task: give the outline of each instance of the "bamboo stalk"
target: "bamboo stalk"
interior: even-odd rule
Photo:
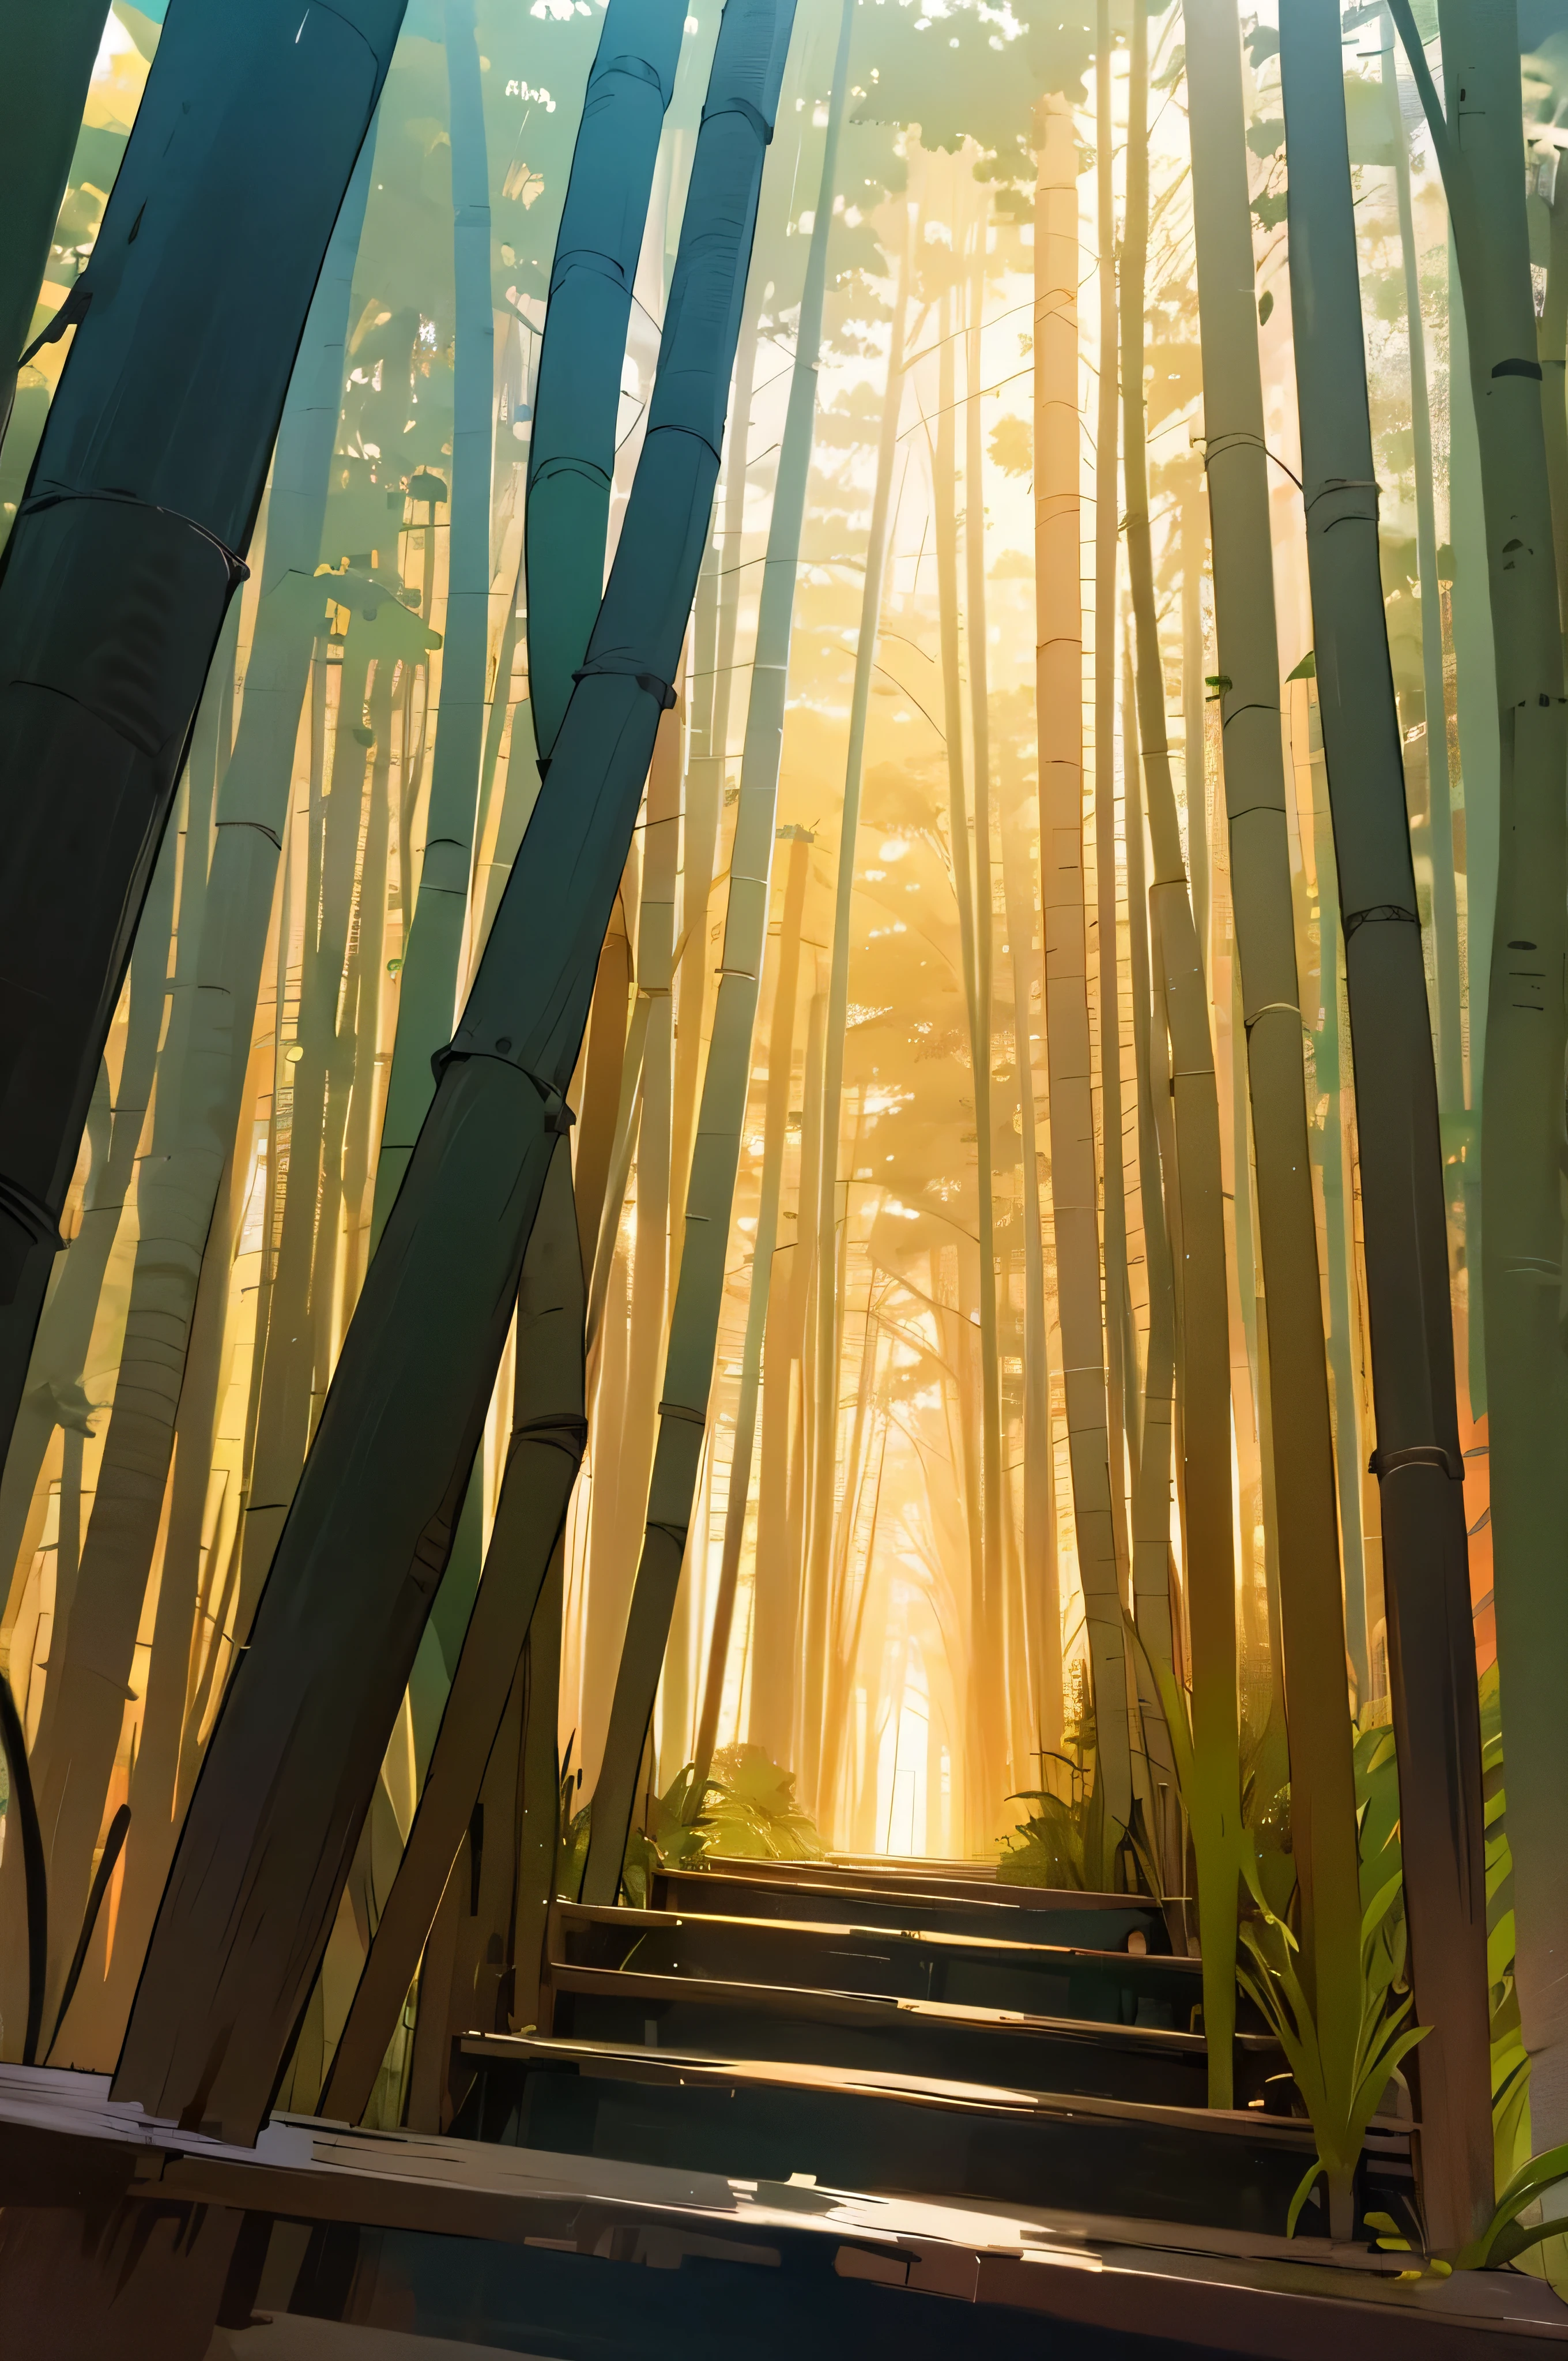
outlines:
[[[6,225],[0,258],[0,429],[3,436],[11,417],[17,365],[34,318],[108,9],[105,0],[60,0],[45,12],[25,4],[6,8],[4,28],[7,71],[5,103],[0,119],[0,218]]]
[[[1409,145],[1399,98],[1397,52],[1390,28],[1380,69],[1393,155],[1409,345],[1416,516],[1429,828],[1432,885],[1431,928],[1436,977],[1437,1071],[1440,1107],[1454,1113],[1464,1104],[1460,1012],[1459,945],[1452,816],[1452,785],[1442,638],[1442,592],[1439,585],[1433,483],[1433,448],[1425,334],[1412,204]]]
[[[815,1290],[810,1352],[801,1367],[809,1459],[799,1467],[806,1488],[803,1521],[802,1620],[809,1631],[813,1596],[825,1579],[826,1556],[830,1543],[840,1334],[836,1274],[844,1036],[847,1023],[850,939],[870,696],[879,633],[904,376],[910,266],[908,227],[905,220],[898,267],[851,696],[827,1002],[822,1014],[820,1133],[810,1159],[803,1133],[803,1170],[812,1171],[811,1266],[797,1261],[795,1281],[804,1314],[806,1289]],[[818,1741],[806,1744],[796,1756],[806,1796],[813,1794]],[[804,1201],[798,1235],[802,1244],[808,1235]]]
[[[412,1825],[316,2110],[354,2123],[361,2120],[477,1801],[548,1574],[554,1561],[584,1444],[582,1323],[583,1284],[572,1194],[569,1150],[565,1140],[557,1147],[525,1262],[518,1301],[520,1377],[506,1467],[490,1545]]]
[[[1095,1875],[1106,1885],[1131,1812],[1131,1760],[1126,1708],[1125,1646],[1112,1516],[1084,912],[1081,711],[1082,630],[1079,585],[1078,243],[1076,193],[1061,188],[1051,202],[1052,235],[1036,243],[1035,429],[1036,659],[1051,1182],[1074,1521],[1089,1629],[1098,1738],[1097,1770],[1102,1834]],[[1098,62],[1103,172],[1109,173],[1109,26],[1103,4]]]
[[[974,774],[974,933],[973,1031],[977,1154],[982,1536],[978,1643],[971,1657],[972,1704],[982,1742],[987,1793],[996,1795],[1006,1784],[1003,1714],[999,1713],[1006,1660],[1003,1530],[1012,1526],[1010,1510],[1005,1506],[994,1201],[994,868],[992,848],[993,778],[990,744],[981,391],[986,233],[983,219],[976,225],[967,324],[963,530],[966,558],[966,638]]]
[[[494,364],[489,181],[475,0],[444,0],[443,23],[448,82],[453,187],[455,314],[448,575],[439,710],[417,899],[406,917],[396,1027],[376,1176],[371,1246],[378,1239],[434,1089],[431,1062],[452,1026],[474,862],[484,740],[488,642]]]
[[[730,0],[720,27],[646,436],[599,621],[406,1180],[371,1266],[269,1580],[266,1600],[226,1697],[184,1826],[121,2058],[116,2084],[165,2115],[189,2109],[253,2136],[309,1991],[450,1543],[508,1328],[515,1285],[559,1129],[661,709],[668,703],[706,534],[771,112],[775,105],[791,18],[772,0]]]
[[[530,686],[538,754],[547,763],[599,608],[614,459],[621,365],[654,165],[680,49],[684,10],[674,0],[610,0],[590,71],[555,246],[536,386],[524,524]]]
[[[1509,1735],[1508,1836],[1514,1868],[1517,1985],[1530,2069],[1531,2137],[1539,2150],[1568,2133],[1568,1999],[1558,1967],[1568,1935],[1568,1893],[1560,1873],[1559,1799],[1568,1773],[1568,1724],[1561,1709],[1568,1665],[1562,1547],[1568,1519],[1568,1362],[1562,1349],[1555,1275],[1563,1259],[1560,1157],[1566,1012],[1555,981],[1568,954],[1568,816],[1562,793],[1568,723],[1524,192],[1516,8],[1506,0],[1446,0],[1440,13],[1447,108],[1439,101],[1405,0],[1392,6],[1422,97],[1448,199],[1463,291],[1485,510],[1499,716],[1499,862],[1486,1043],[1486,1118],[1483,1130],[1485,1341],[1499,1665]]]
[[[1481,1759],[1450,1308],[1439,1113],[1442,1085],[1431,1057],[1425,974],[1406,814],[1398,718],[1387,643],[1377,546],[1377,499],[1358,302],[1355,222],[1343,110],[1339,15],[1335,0],[1305,0],[1282,23],[1281,64],[1291,163],[1291,286],[1315,647],[1345,939],[1346,981],[1354,1053],[1366,1267],[1395,1730],[1400,1767],[1401,1842],[1417,2016],[1429,2027],[1420,2059],[1421,2193],[1430,2240],[1452,2247],[1481,2234],[1494,2205]]]
[[[1205,454],[1212,533],[1223,754],[1237,948],[1244,1004],[1268,1334],[1269,1411],[1278,1520],[1282,1658],[1289,1738],[1293,1850],[1302,1906],[1302,1972],[1325,2055],[1356,2054],[1362,2007],[1359,1871],[1329,1400],[1305,1102],[1287,822],[1263,406],[1256,333],[1239,32],[1234,0],[1189,0],[1187,59],[1205,410]],[[1340,2235],[1343,2191],[1331,2192]]]
[[[236,27],[231,8],[197,0],[165,32],[77,302],[81,317],[0,574],[0,788],[13,854],[3,924],[11,962],[5,1027],[16,1046],[0,1097],[0,1440],[8,1442],[87,1106],[205,674],[248,543],[300,334],[336,212],[374,109],[402,12],[401,0],[350,0],[302,19],[280,0],[264,0]],[[274,170],[236,190],[234,155],[267,152]],[[93,846],[92,883],[71,848]]]
[[[636,1780],[670,1631],[708,1411],[739,1150],[750,1082],[751,1048],[765,946],[795,601],[813,443],[828,251],[853,22],[852,0],[844,0],[822,159],[818,199],[801,302],[795,359],[765,563],[733,845],[718,991],[685,1205],[685,1243],[674,1301],[644,1534],[598,1781],[583,1889],[585,1901],[614,1902],[634,1805]]]
[[[784,1161],[791,1089],[804,907],[813,836],[802,829],[781,829],[791,842],[779,933],[779,961],[768,1047],[768,1086],[763,1120],[763,1162],[752,1258],[719,1576],[695,1755],[694,1799],[701,1796],[713,1757],[729,1654],[751,1482],[766,1334],[778,1242]],[[781,1379],[787,1401],[788,1364],[776,1373],[769,1363],[769,1383]]]
[[[1149,204],[1146,148],[1148,41],[1146,0],[1135,0],[1129,90],[1127,217],[1122,311],[1128,561],[1135,631],[1139,758],[1147,801],[1152,873],[1148,903],[1153,951],[1170,1051],[1175,1201],[1170,1227],[1179,1237],[1179,1329],[1181,1372],[1181,1465],[1193,1742],[1201,1792],[1186,1799],[1197,1863],[1211,2105],[1231,2105],[1240,1810],[1228,1312],[1218,1094],[1203,962],[1190,895],[1169,756],[1163,658],[1158,637],[1148,500],[1145,357],[1145,304]],[[1152,1222],[1148,1418],[1156,1423],[1146,1442],[1139,1506],[1140,1551],[1135,1583],[1140,1631],[1148,1620],[1156,1647],[1175,1649],[1169,1617],[1160,1618],[1158,1601],[1169,1546],[1168,1499],[1158,1445]],[[1145,1203],[1157,1209],[1157,1185],[1148,1186]],[[1129,796],[1128,841],[1135,834]]]

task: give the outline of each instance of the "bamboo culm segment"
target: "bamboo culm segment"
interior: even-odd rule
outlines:
[[[633,286],[663,119],[671,98],[685,16],[684,0],[610,0],[588,82],[557,236],[536,386],[524,521],[530,692],[539,757],[548,762],[591,632],[601,594],[622,366]]]
[[[1135,0],[1129,99],[1127,220],[1122,285],[1122,351],[1127,550],[1133,614],[1139,762],[1146,792],[1153,877],[1148,898],[1150,944],[1169,1051],[1172,1159],[1169,1230],[1180,1239],[1182,1437],[1192,1723],[1202,1792],[1186,1799],[1199,1859],[1199,1936],[1204,1962],[1205,2025],[1220,2030],[1209,2048],[1211,2103],[1229,2104],[1233,2096],[1229,2030],[1234,2025],[1240,1795],[1228,1322],[1218,1094],[1205,979],[1190,892],[1170,761],[1149,515],[1144,324],[1149,206],[1146,159],[1147,5]],[[1134,1590],[1138,1630],[1151,1659],[1173,1666],[1168,1578],[1170,1438],[1173,1377],[1177,1283],[1161,1209],[1152,1105],[1153,1043],[1145,1042],[1139,1063],[1150,1087],[1140,1094],[1140,1160],[1144,1180],[1151,1308],[1146,1416],[1135,1517]],[[1127,824],[1129,902],[1143,851],[1130,791]],[[1189,813],[1202,802],[1202,772],[1189,783]]]
[[[37,1774],[50,1831],[50,1883],[58,1897],[57,1935],[80,1922],[117,1744],[146,1587],[155,1552],[204,1252],[238,1117],[286,807],[297,716],[325,598],[313,579],[336,417],[351,280],[369,176],[372,143],[367,140],[350,184],[307,325],[274,462],[260,600],[239,739],[218,797],[216,840],[190,971],[175,974],[161,1058],[149,1152],[137,1169],[137,1240],[119,1371],[77,1584],[82,1610],[59,1647],[47,1745],[39,1747]],[[383,612],[378,643],[390,664],[387,635],[429,634],[392,598],[377,591],[367,602]],[[132,1858],[152,1837],[139,1823],[131,1835]],[[51,1986],[58,1996],[64,1956],[51,1960]]]
[[[448,581],[438,717],[417,897],[410,921],[399,983],[398,1016],[376,1175],[371,1244],[379,1236],[433,1093],[432,1059],[447,1038],[455,1007],[472,871],[485,732],[488,632],[494,372],[489,183],[475,0],[444,0],[444,32],[452,136],[455,320]]]
[[[7,1442],[89,1098],[204,677],[252,529],[296,348],[333,225],[376,104],[403,12],[401,0],[353,0],[301,14],[288,0],[258,0],[239,23],[220,0],[188,0],[166,27],[89,268],[75,291],[79,324],[0,574],[0,802],[10,848],[0,900],[0,1443]],[[236,155],[267,154],[266,176],[239,174]]]
[[[316,2112],[356,2123],[363,2116],[475,1804],[564,1521],[584,1449],[584,1283],[573,1196],[570,1149],[563,1137],[557,1143],[524,1264],[518,1301],[518,1371],[510,1447],[484,1571],[412,1824]]]
[[[733,843],[718,990],[686,1199],[685,1241],[673,1310],[644,1535],[594,1806],[583,1898],[614,1902],[635,1799],[636,1781],[669,1633],[696,1480],[718,1329],[735,1180],[751,1074],[751,1048],[766,939],[773,842],[799,555],[814,432],[828,229],[848,77],[853,0],[844,0],[813,232],[809,247],[763,577]]]
[[[1070,1476],[1093,1678],[1097,1729],[1096,1808],[1101,1850],[1097,1875],[1105,1877],[1130,1816],[1131,1783],[1124,1633],[1114,1551],[1100,1277],[1101,1249],[1095,1155],[1084,895],[1077,310],[1080,263],[1076,209],[1058,195],[1052,235],[1036,247],[1035,377],[1036,667],[1044,950],[1051,1182]],[[1109,20],[1101,41],[1105,62],[1100,112],[1109,119]]]
[[[115,2084],[159,2115],[213,2122],[248,2140],[264,2118],[319,1962],[434,1592],[447,1559],[578,1049],[660,715],[669,699],[707,529],[768,129],[776,103],[792,12],[770,0],[731,0],[722,21],[692,174],[646,437],[607,592],[545,785],[511,874],[405,1180],[373,1258],[243,1658],[225,1699],[173,1864]]]
[[[1290,156],[1290,271],[1316,668],[1345,942],[1346,983],[1355,1068],[1361,1176],[1394,1724],[1400,1770],[1401,1834],[1417,2020],[1431,2028],[1420,2053],[1422,2192],[1428,2235],[1441,2247],[1459,2246],[1484,2229],[1492,2207],[1492,2147],[1481,1754],[1449,1289],[1438,1092],[1378,554],[1378,507],[1357,285],[1356,232],[1342,85],[1340,20],[1334,0],[1300,0],[1282,18],[1281,70]]]
[[[82,119],[85,99],[108,12],[105,0],[52,0],[48,9],[22,2],[5,10],[4,31],[8,65],[5,98],[0,104],[0,216],[6,227],[0,251],[0,436],[5,432],[14,399],[16,368],[35,313]]]
[[[1333,1463],[1297,975],[1262,396],[1247,188],[1239,27],[1234,0],[1190,0],[1186,20],[1197,262],[1204,386],[1205,462],[1212,521],[1223,769],[1255,1156],[1259,1236],[1267,1307],[1268,1395],[1277,1509],[1281,1652],[1289,1740],[1293,1849],[1302,1907],[1301,1971],[1326,2056],[1355,2056],[1362,2006],[1359,1868]]]

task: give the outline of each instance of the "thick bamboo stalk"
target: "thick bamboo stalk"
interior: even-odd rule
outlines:
[[[1340,27],[1336,0],[1299,0],[1282,19],[1282,78],[1290,157],[1290,273],[1315,649],[1344,931],[1365,1230],[1394,1719],[1400,1769],[1401,1839],[1417,2019],[1430,2027],[1419,2057],[1421,2191],[1429,2239],[1443,2248],[1462,2244],[1485,2228],[1493,2202],[1486,1903],[1480,1746],[1449,1295],[1439,1105],[1404,792],[1399,725],[1385,631],[1377,544],[1378,508],[1359,307],[1355,225],[1343,97]]]
[[[306,325],[280,431],[269,497],[261,588],[237,739],[219,787],[215,838],[199,920],[192,910],[190,939],[200,944],[191,990],[174,994],[160,1057],[155,1159],[143,1170],[138,1192],[139,1237],[125,1332],[134,1363],[136,1336],[146,1332],[170,1381],[135,1393],[139,1455],[150,1475],[137,1531],[125,1533],[115,1576],[127,1591],[146,1583],[163,1491],[153,1464],[171,1447],[174,1402],[179,1394],[204,1246],[238,1115],[285,815],[298,717],[324,601],[313,577],[337,419],[351,280],[369,183],[373,142],[367,140],[348,185]],[[0,1553],[5,1549],[5,1510],[41,1445],[38,1387],[64,1359],[79,1371],[98,1291],[87,1261],[107,1254],[140,1136],[162,1001],[165,929],[153,918],[148,936],[148,1016],[132,1021],[131,1041],[147,1043],[123,1064],[120,1100],[134,1110],[112,1148],[102,1191],[115,1212],[85,1223],[40,1326],[33,1370],[0,1492]],[[428,643],[433,638],[399,608],[398,621]],[[133,963],[133,1008],[142,1006]],[[132,1843],[127,1875],[134,1872],[138,1845]],[[145,1053],[147,1080],[136,1081]]]
[[[9,980],[0,986],[0,1029],[10,1043],[0,1082],[0,1440],[8,1440],[87,1105],[200,693],[248,540],[309,297],[402,18],[401,0],[355,0],[301,17],[285,0],[259,0],[237,28],[230,7],[196,0],[165,30],[89,268],[77,286],[80,322],[0,574],[0,790],[11,851],[0,917]],[[236,153],[269,154],[268,175],[235,183]],[[93,848],[88,873],[75,846]]]
[[[1035,431],[1036,672],[1051,1186],[1075,1529],[1091,1644],[1098,1736],[1096,1775],[1101,1800],[1102,1853],[1091,1872],[1105,1883],[1131,1813],[1131,1763],[1126,1707],[1125,1642],[1114,1548],[1109,1461],[1084,907],[1077,294],[1080,257],[1075,189],[1059,187],[1049,203],[1050,235],[1036,241]],[[1109,24],[1102,33],[1102,113],[1109,114]],[[1107,170],[1110,141],[1102,136]]]
[[[366,1281],[247,1652],[227,1693],[186,1821],[122,2054],[116,2083],[160,2114],[192,2113],[251,2136],[263,2117],[317,1968],[466,1489],[587,1014],[600,949],[639,806],[659,714],[668,703],[707,530],[771,115],[775,105],[791,17],[772,0],[730,0],[720,27],[646,437],[600,617],[540,796],[409,1170]]]
[[[524,524],[530,687],[538,754],[548,763],[595,620],[601,595],[621,372],[633,287],[659,144],[680,50],[684,11],[676,0],[610,0],[590,72],[557,235],[534,402]]]
[[[668,1640],[707,1422],[722,1299],[734,1186],[750,1082],[751,1040],[765,948],[795,593],[813,444],[828,250],[853,21],[853,0],[843,0],[815,222],[807,260],[763,577],[733,843],[718,992],[685,1204],[685,1242],[672,1313],[647,1520],[599,1777],[594,1792],[592,1832],[583,1889],[585,1901],[614,1902],[635,1799],[637,1775]]]
[[[1568,1994],[1560,1968],[1568,1942],[1568,1888],[1561,1874],[1561,1799],[1568,1775],[1568,1587],[1563,1584],[1568,1511],[1568,1365],[1561,1337],[1563,1075],[1568,1036],[1561,980],[1568,952],[1568,820],[1563,791],[1568,724],[1524,192],[1517,11],[1511,0],[1445,0],[1440,13],[1447,111],[1438,98],[1405,0],[1392,0],[1396,19],[1419,83],[1445,184],[1462,284],[1481,463],[1499,711],[1500,851],[1486,1043],[1483,1276],[1498,1653],[1509,1746],[1508,1836],[1514,1868],[1517,1985],[1530,2069],[1531,2139],[1539,2151],[1568,2136]]]
[[[0,38],[7,60],[5,103],[0,115],[0,220],[5,226],[0,244],[0,436],[11,415],[18,357],[27,344],[70,171],[94,62],[108,14],[106,0],[62,0],[44,10],[26,0],[12,0],[0,16]]]
[[[1135,0],[1129,94],[1127,214],[1122,309],[1127,546],[1135,648],[1138,758],[1147,798],[1152,877],[1148,896],[1153,961],[1168,1041],[1174,1166],[1170,1227],[1179,1242],[1179,1280],[1168,1259],[1157,1274],[1159,1187],[1140,1127],[1150,1260],[1151,1324],[1135,1594],[1140,1633],[1154,1662],[1175,1661],[1169,1607],[1160,1617],[1160,1587],[1168,1598],[1169,1508],[1157,1384],[1166,1347],[1165,1311],[1156,1314],[1158,1279],[1174,1290],[1181,1374],[1181,1477],[1193,1741],[1200,1792],[1184,1799],[1194,1835],[1211,2105],[1231,2104],[1240,1809],[1228,1312],[1218,1093],[1204,967],[1190,893],[1170,761],[1150,533],[1145,378],[1145,312],[1149,203],[1147,166],[1148,11],[1145,0]],[[1142,872],[1142,825],[1135,825],[1131,785],[1126,830]],[[1157,1061],[1146,1057],[1151,1088]]]
[[[1302,1905],[1302,1971],[1325,2055],[1355,2057],[1361,2020],[1359,1869],[1328,1388],[1305,1099],[1286,807],[1263,402],[1257,346],[1239,30],[1234,0],[1190,0],[1186,22],[1208,479],[1213,543],[1218,657],[1234,916],[1245,1026],[1269,1346],[1269,1408],[1278,1521],[1282,1655],[1289,1738],[1293,1850]]]
[[[507,1465],[485,1565],[412,1825],[316,2110],[357,2123],[363,2115],[476,1802],[545,1580],[555,1554],[583,1450],[583,1282],[572,1193],[569,1148],[564,1138],[555,1150],[525,1263],[518,1300],[518,1369],[523,1382],[516,1390]]]
[[[488,643],[494,362],[489,181],[475,0],[444,0],[443,16],[449,94],[454,221],[455,314],[454,404],[447,590],[438,718],[417,895],[405,934],[398,995],[398,1015],[377,1170],[371,1245],[379,1237],[434,1089],[431,1060],[449,1036],[458,988],[461,950],[473,869],[484,737]]]

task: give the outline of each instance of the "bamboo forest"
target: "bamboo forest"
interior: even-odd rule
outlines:
[[[1201,2355],[1490,2361],[1568,2334],[1568,0],[0,0],[0,2349],[22,2361],[633,2361],[894,2354],[903,2361],[1174,2361]]]

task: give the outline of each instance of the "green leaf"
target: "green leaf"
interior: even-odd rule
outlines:
[[[1315,2158],[1294,2193],[1287,2216],[1286,2237],[1290,2238],[1294,2236],[1298,2220],[1308,2195],[1318,2177],[1325,2169],[1321,2158]]]

